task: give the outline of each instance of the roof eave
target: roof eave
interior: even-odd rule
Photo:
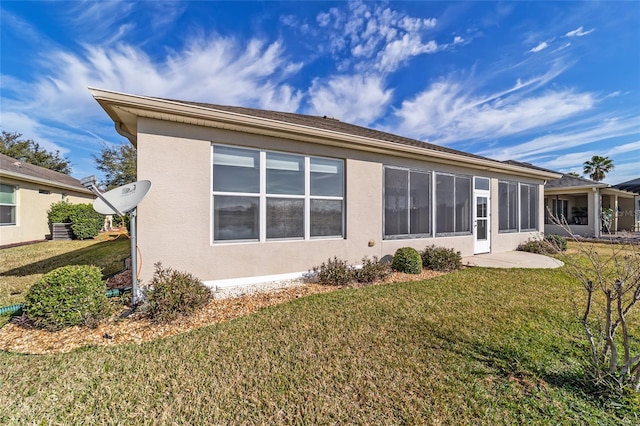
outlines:
[[[495,160],[472,157],[420,147],[408,145],[296,124],[195,105],[137,95],[133,95],[93,88],[89,88],[92,95],[119,128],[137,137],[137,117],[143,117],[167,120],[173,116],[173,121],[188,124],[200,125],[243,132],[262,134],[272,136],[380,153],[393,153],[402,157],[419,158],[429,157],[431,161],[448,164],[458,165],[462,163],[475,169],[512,174],[549,180],[560,178],[561,174],[542,171],[524,167],[506,164]],[[132,144],[136,145],[137,141],[129,137]]]
[[[0,176],[1,176],[27,182],[45,185],[51,187],[62,189],[70,190],[79,193],[90,195],[95,195],[91,191],[84,188],[79,187],[63,183],[53,181],[23,174],[9,171],[5,170],[0,171]]]

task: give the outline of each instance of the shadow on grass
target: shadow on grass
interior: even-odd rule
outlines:
[[[552,365],[542,365],[529,358],[526,349],[518,350],[514,348],[495,346],[484,343],[469,343],[472,350],[471,356],[475,359],[491,369],[496,375],[506,380],[514,380],[529,386],[541,387],[547,385],[569,392],[575,397],[606,410],[615,410],[617,415],[625,417],[632,415],[640,420],[640,400],[637,396],[619,388],[610,381],[602,381],[598,382],[590,371],[590,366],[587,362],[589,355],[585,349],[581,360],[578,364],[571,366],[567,364],[565,369],[558,371],[556,362]],[[557,353],[560,362],[566,356],[561,353]]]
[[[47,273],[59,267],[70,265],[94,265],[101,268],[104,277],[110,276],[124,269],[124,261],[130,254],[130,240],[125,235],[121,235],[114,239],[97,243],[88,247],[68,252],[35,262],[26,264],[22,266],[0,273],[0,276],[9,277],[11,276],[16,277]]]

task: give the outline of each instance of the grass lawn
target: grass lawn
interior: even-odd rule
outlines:
[[[62,266],[78,264],[95,265],[101,268],[105,277],[120,271],[124,268],[124,259],[130,255],[130,240],[123,235],[116,238],[102,237],[94,240],[50,241],[10,248],[0,250],[0,306],[4,306],[23,302],[27,290],[45,273]]]
[[[588,356],[579,319],[582,297],[580,287],[562,270],[501,270],[470,268],[425,281],[344,290],[303,298],[225,323],[144,344],[86,348],[67,354],[34,356],[0,353],[0,424],[46,423],[61,424],[405,424],[640,424],[640,404],[637,395],[617,400],[598,398],[585,389],[582,360]],[[640,330],[636,315],[632,324],[637,337]]]

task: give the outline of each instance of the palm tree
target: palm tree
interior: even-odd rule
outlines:
[[[605,174],[609,172],[614,169],[613,161],[607,157],[596,156],[591,157],[591,160],[584,162],[584,174],[589,176],[592,180],[597,181],[601,181],[605,178]]]

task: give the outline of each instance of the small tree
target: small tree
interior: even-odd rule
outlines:
[[[619,388],[630,387],[640,392],[640,349],[631,342],[637,341],[637,336],[633,337],[628,321],[640,301],[640,246],[632,241],[610,241],[608,248],[604,251],[593,243],[588,243],[580,240],[573,234],[565,221],[562,225],[577,244],[579,255],[559,254],[570,274],[581,283],[586,297],[581,320],[590,351],[590,363],[597,382],[612,380]]]

